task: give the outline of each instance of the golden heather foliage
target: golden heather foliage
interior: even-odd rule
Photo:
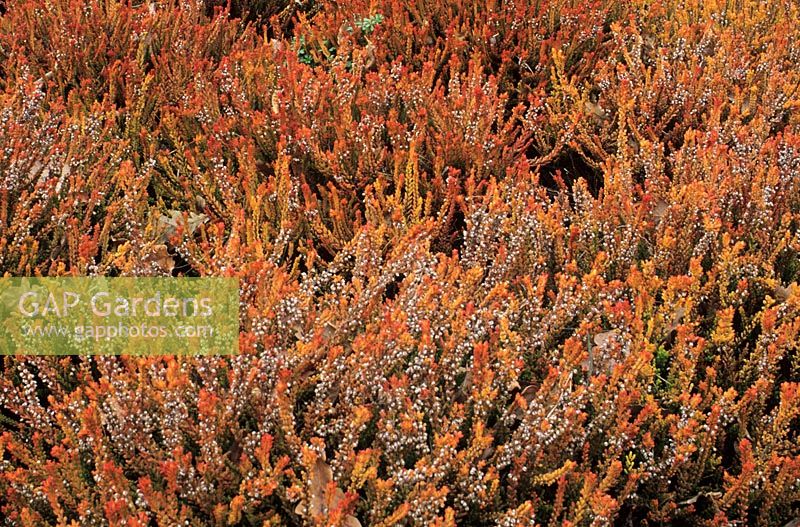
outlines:
[[[800,10],[796,2],[410,0],[283,1],[255,0],[4,0],[0,24],[0,270],[8,276],[116,275],[237,276],[241,284],[241,354],[231,357],[0,357],[0,516],[5,526],[267,525],[374,526],[782,525],[800,515]]]

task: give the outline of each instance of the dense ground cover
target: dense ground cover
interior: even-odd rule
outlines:
[[[0,23],[0,270],[8,276],[115,275],[238,276],[242,285],[241,354],[231,357],[0,357],[0,516],[6,525],[371,525],[375,526],[682,525],[782,525],[800,515],[800,116],[800,9],[796,2],[392,0],[326,2],[239,0],[222,7],[204,1],[4,0]]]

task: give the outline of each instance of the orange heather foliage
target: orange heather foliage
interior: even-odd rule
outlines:
[[[231,357],[2,357],[0,372],[0,516],[2,525],[122,526],[229,525],[397,526],[780,525],[800,516],[800,8],[796,2],[660,1],[345,0],[340,2],[247,0],[4,0],[0,22],[0,270],[8,276],[116,275],[237,276],[241,284],[241,354]]]

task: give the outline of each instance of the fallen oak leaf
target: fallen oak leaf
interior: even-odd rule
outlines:
[[[669,210],[669,206],[667,202],[662,199],[658,199],[655,204],[652,212],[657,221],[657,222],[661,222],[664,218]]]
[[[722,497],[722,493],[718,492],[701,492],[688,499],[680,502],[676,505],[682,506],[686,506],[695,504],[701,497],[705,497],[711,499],[718,498]]]
[[[307,508],[302,502],[296,506],[294,512],[310,521],[321,516],[327,516],[331,511],[336,509],[345,498],[345,494],[334,482],[331,468],[322,458],[317,458],[312,469],[310,476],[309,502]],[[343,521],[343,525],[350,527],[361,527],[359,520],[353,516],[347,515]]]
[[[167,274],[171,274],[175,267],[176,262],[173,256],[169,252],[168,247],[164,244],[154,245],[151,252],[146,257],[142,259],[142,263],[149,266],[154,270],[162,272]]]
[[[183,227],[187,233],[191,235],[203,224],[207,222],[209,218],[206,214],[190,212],[186,218],[180,210],[170,210],[168,215],[163,214],[159,216],[158,224],[164,229],[159,238],[159,242],[166,243]]]
[[[614,329],[608,331],[596,334],[593,339],[594,344],[599,347],[604,347],[610,342],[618,335],[619,331]]]
[[[792,295],[792,291],[794,287],[794,284],[790,284],[788,287],[784,287],[782,284],[778,283],[774,289],[774,297],[777,303],[783,303],[787,301],[790,297]]]

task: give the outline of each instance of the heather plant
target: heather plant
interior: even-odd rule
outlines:
[[[799,7],[792,2],[434,1],[257,2],[6,0],[0,24],[0,270],[8,276],[233,276],[240,279],[240,354],[226,357],[0,357],[0,515],[5,525],[261,525],[373,526],[783,525],[800,517],[800,91]]]

